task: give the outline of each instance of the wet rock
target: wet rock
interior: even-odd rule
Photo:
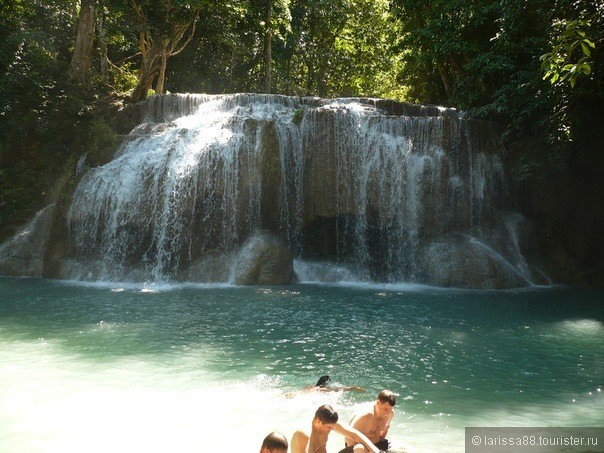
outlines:
[[[56,209],[55,204],[51,204],[39,211],[33,219],[28,224],[23,227],[10,239],[0,246],[0,275],[37,277],[42,275],[44,263],[44,256]]]
[[[263,231],[251,236],[242,247],[236,261],[233,273],[233,280],[238,285],[281,285],[290,283],[294,277],[293,266],[293,255],[281,241],[273,235],[267,232]]]
[[[504,289],[530,286],[530,282],[513,266],[495,251],[476,239],[465,235],[456,235],[452,237],[447,237],[432,243],[424,249],[421,266],[425,279],[429,284],[444,287],[471,288],[476,289]]]

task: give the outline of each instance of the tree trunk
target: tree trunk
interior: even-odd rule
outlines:
[[[163,45],[162,49],[157,76],[155,91],[156,94],[163,94],[165,89],[165,78],[168,56],[168,50],[167,48],[168,44],[167,42]]]
[[[86,83],[91,64],[94,40],[95,24],[95,0],[82,0],[78,23],[73,55],[67,75],[70,80],[77,83]]]
[[[105,21],[104,8],[103,1],[101,0],[100,5],[100,11],[98,23],[98,38],[100,57],[100,69],[102,81],[106,83],[108,82],[108,70],[109,62],[107,44],[106,38]]]
[[[160,68],[162,55],[161,44],[153,44],[147,52],[144,60],[139,71],[139,81],[130,98],[131,102],[138,102],[147,98],[147,94],[158,74]]]
[[[272,60],[272,30],[271,26],[272,6],[272,0],[267,0],[265,22],[264,45],[264,58],[265,80],[265,92],[269,95],[271,92],[271,82]]]
[[[148,96],[148,92],[152,85],[154,77],[154,75],[148,75],[148,77],[143,80],[139,82],[133,91],[130,97],[130,102],[134,103],[145,100]]]
[[[168,8],[164,16],[167,23],[161,28],[151,26],[145,10],[137,0],[128,0],[136,15],[140,32],[139,39],[142,60],[137,84],[130,97],[130,102],[136,102],[146,99],[148,91],[153,85],[154,81],[157,94],[164,93],[164,85],[167,62],[168,58],[181,52],[188,44],[194,36],[196,25],[200,12],[200,8],[192,9],[189,21],[170,22],[170,18],[179,17],[173,15],[174,2],[173,0],[163,5]]]
[[[144,73],[142,78],[139,79],[139,82],[133,91],[130,98],[131,102],[135,103],[146,99],[148,95],[148,92],[151,88],[155,79],[157,72],[157,68],[155,71],[151,71]]]
[[[445,91],[448,100],[450,100],[452,93],[452,83],[446,67],[442,64],[438,63],[438,69]]]

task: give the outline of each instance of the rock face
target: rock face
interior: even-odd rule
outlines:
[[[261,232],[255,234],[246,241],[242,247],[236,261],[233,272],[233,280],[238,285],[281,285],[290,283],[294,277],[293,266],[293,255],[287,248],[282,241],[265,231]]]
[[[37,277],[43,275],[44,256],[56,209],[54,203],[46,207],[37,213],[30,223],[21,228],[11,239],[0,245],[0,275],[21,276]]]

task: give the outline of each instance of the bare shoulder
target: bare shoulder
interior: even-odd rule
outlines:
[[[360,431],[365,431],[369,427],[373,425],[374,421],[374,417],[373,413],[368,413],[362,412],[352,418],[351,422],[351,426]]]
[[[368,406],[366,407],[360,408],[360,409],[356,411],[353,417],[354,420],[364,419],[371,418],[374,416],[373,408]]]
[[[373,415],[374,412],[373,407],[374,409],[373,404],[369,403],[365,403],[361,405],[355,410],[355,416],[360,417],[362,416]]]
[[[292,453],[306,453],[309,440],[309,434],[302,430],[296,430],[292,436],[291,441],[291,445],[290,445]]]
[[[300,430],[296,430],[292,436],[292,440],[297,439],[307,439],[309,438],[309,434],[303,430],[299,429]]]
[[[364,412],[355,416],[355,421],[367,421],[372,420],[376,417],[375,416],[372,412]]]

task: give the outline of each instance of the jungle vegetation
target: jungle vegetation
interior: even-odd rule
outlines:
[[[329,97],[352,96],[384,97],[403,101],[453,106],[475,117],[500,121],[506,125],[505,143],[514,162],[514,177],[519,188],[550,181],[554,187],[562,172],[568,180],[585,182],[591,192],[602,186],[590,186],[593,168],[602,168],[603,81],[604,0],[89,0],[1,0],[0,5],[0,240],[56,195],[59,177],[72,170],[79,156],[112,148],[117,140],[111,124],[116,110],[156,93],[177,92],[231,93],[256,92]]]

